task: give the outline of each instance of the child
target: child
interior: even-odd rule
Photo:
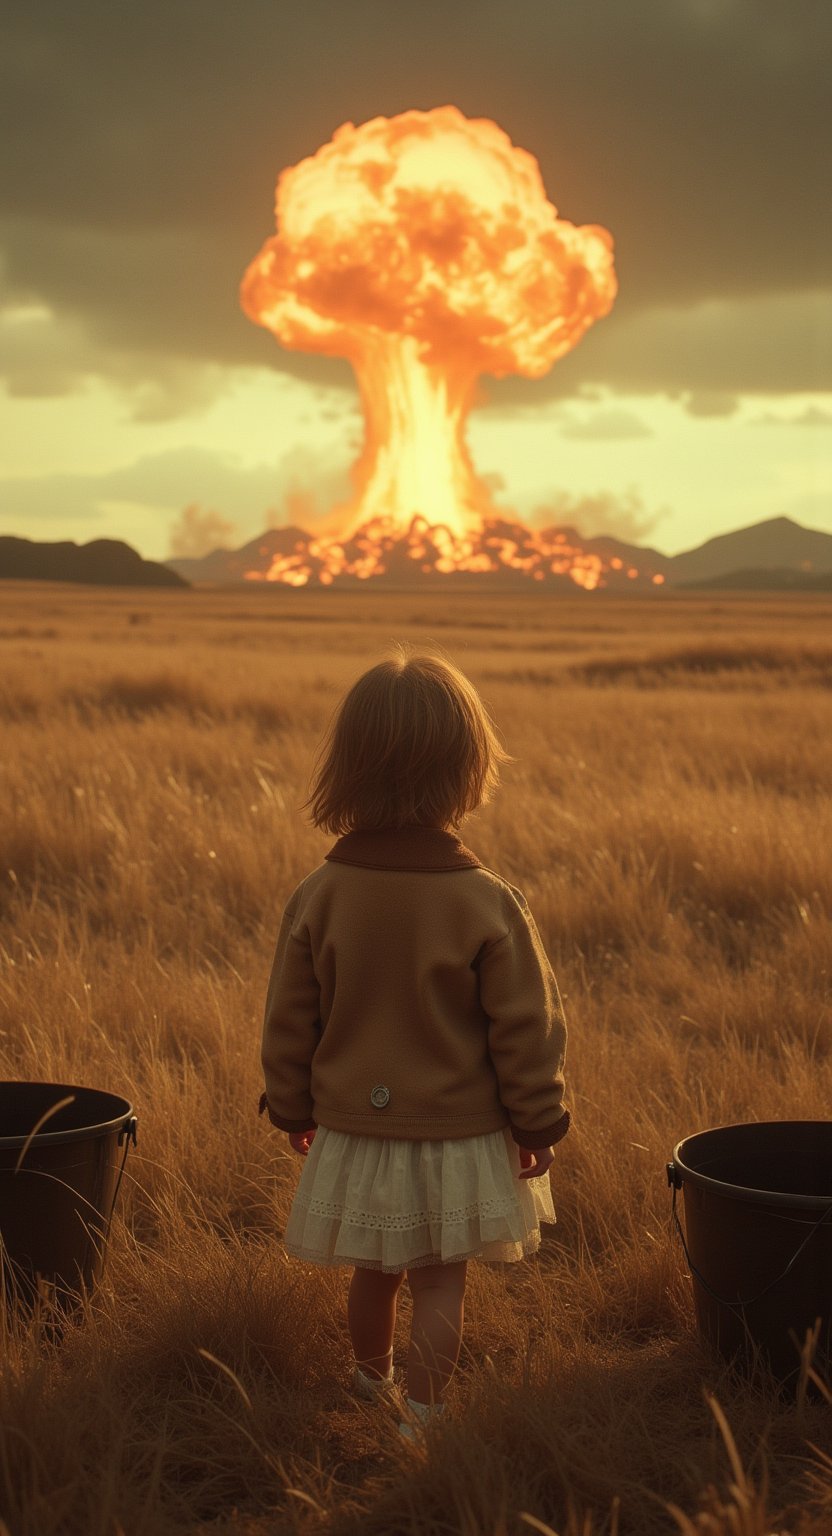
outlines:
[[[442,1395],[460,1355],[467,1259],[513,1262],[539,1248],[539,1222],[556,1220],[546,1173],[570,1119],[563,1105],[565,1028],[557,985],[524,897],[467,849],[452,830],[491,794],[503,754],[477,691],[456,667],[437,655],[411,654],[404,647],[364,674],[343,699],[320,753],[308,806],[313,824],[339,836],[322,863],[294,891],[284,912],[268,991],[262,1049],[266,1089],[259,1105],[305,1160],[285,1232],[285,1249],[312,1264],[353,1266],[347,1318],[355,1356],[353,1386],[365,1398],[394,1393],[392,1358],[397,1292],[406,1273],[414,1304],[407,1377],[406,1436],[443,1408]]]

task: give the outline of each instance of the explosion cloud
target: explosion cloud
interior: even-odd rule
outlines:
[[[490,119],[467,119],[453,105],[341,126],[316,154],[281,173],[276,187],[277,230],[247,269],[240,294],[244,311],[288,348],[347,357],[354,366],[365,417],[365,443],[354,473],[355,501],[344,513],[343,538],[355,537],[367,524],[388,534],[442,524],[455,550],[493,513],[488,489],[475,475],[463,433],[479,375],[541,377],[578,342],[592,323],[610,312],[617,290],[610,233],[599,225],[577,227],[561,219],[546,195],[537,162]]]

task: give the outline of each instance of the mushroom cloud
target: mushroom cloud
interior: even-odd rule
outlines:
[[[465,439],[465,425],[479,375],[541,377],[578,342],[592,323],[609,312],[617,294],[612,236],[599,225],[576,226],[560,218],[546,195],[537,161],[489,119],[469,119],[451,105],[338,127],[329,144],[279,175],[276,194],[277,230],[247,269],[241,288],[242,309],[287,348],[347,357],[355,369],[365,420],[365,442],[354,472],[355,499],[345,514],[348,533],[371,521],[406,530],[416,516],[464,537],[491,511],[488,488],[475,475]]]

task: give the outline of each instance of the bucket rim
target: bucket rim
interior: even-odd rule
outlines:
[[[31,1137],[31,1133],[15,1135],[0,1135],[0,1150],[19,1150],[29,1139],[32,1148],[94,1138],[121,1131],[134,1116],[133,1104],[122,1095],[114,1094],[108,1090],[77,1084],[46,1082],[38,1080],[2,1079],[0,1083],[0,1089],[11,1087],[33,1087],[56,1090],[57,1098],[72,1093],[94,1093],[110,1099],[124,1108],[105,1121],[58,1131],[42,1131]]]
[[[791,1127],[830,1126],[832,1120],[791,1120],[732,1122],[710,1127],[691,1133],[676,1144],[673,1151],[673,1162],[679,1171],[682,1186],[686,1181],[701,1186],[720,1196],[748,1203],[794,1207],[818,1213],[832,1206],[832,1195],[811,1195],[767,1190],[729,1183],[688,1166],[684,1159],[683,1150],[688,1143],[714,1132],[748,1128],[763,1130],[769,1127]]]

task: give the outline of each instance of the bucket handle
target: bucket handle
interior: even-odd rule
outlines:
[[[124,1143],[124,1149],[105,1230],[102,1248],[102,1256],[106,1254],[112,1220],[131,1142],[134,1148],[137,1146],[137,1119],[136,1115],[130,1115],[125,1120],[118,1132],[117,1143],[119,1147]]]
[[[782,1272],[753,1297],[745,1300],[730,1300],[719,1295],[705,1278],[692,1260],[677,1210],[677,1191],[683,1186],[683,1177],[675,1161],[671,1160],[666,1164],[668,1184],[672,1190],[672,1218],[679,1236],[689,1269],[709,1295],[719,1304],[739,1313],[761,1300],[785,1279],[817,1231],[832,1215],[832,1203],[825,1209],[817,1220],[812,1223],[806,1236],[801,1242]]]

